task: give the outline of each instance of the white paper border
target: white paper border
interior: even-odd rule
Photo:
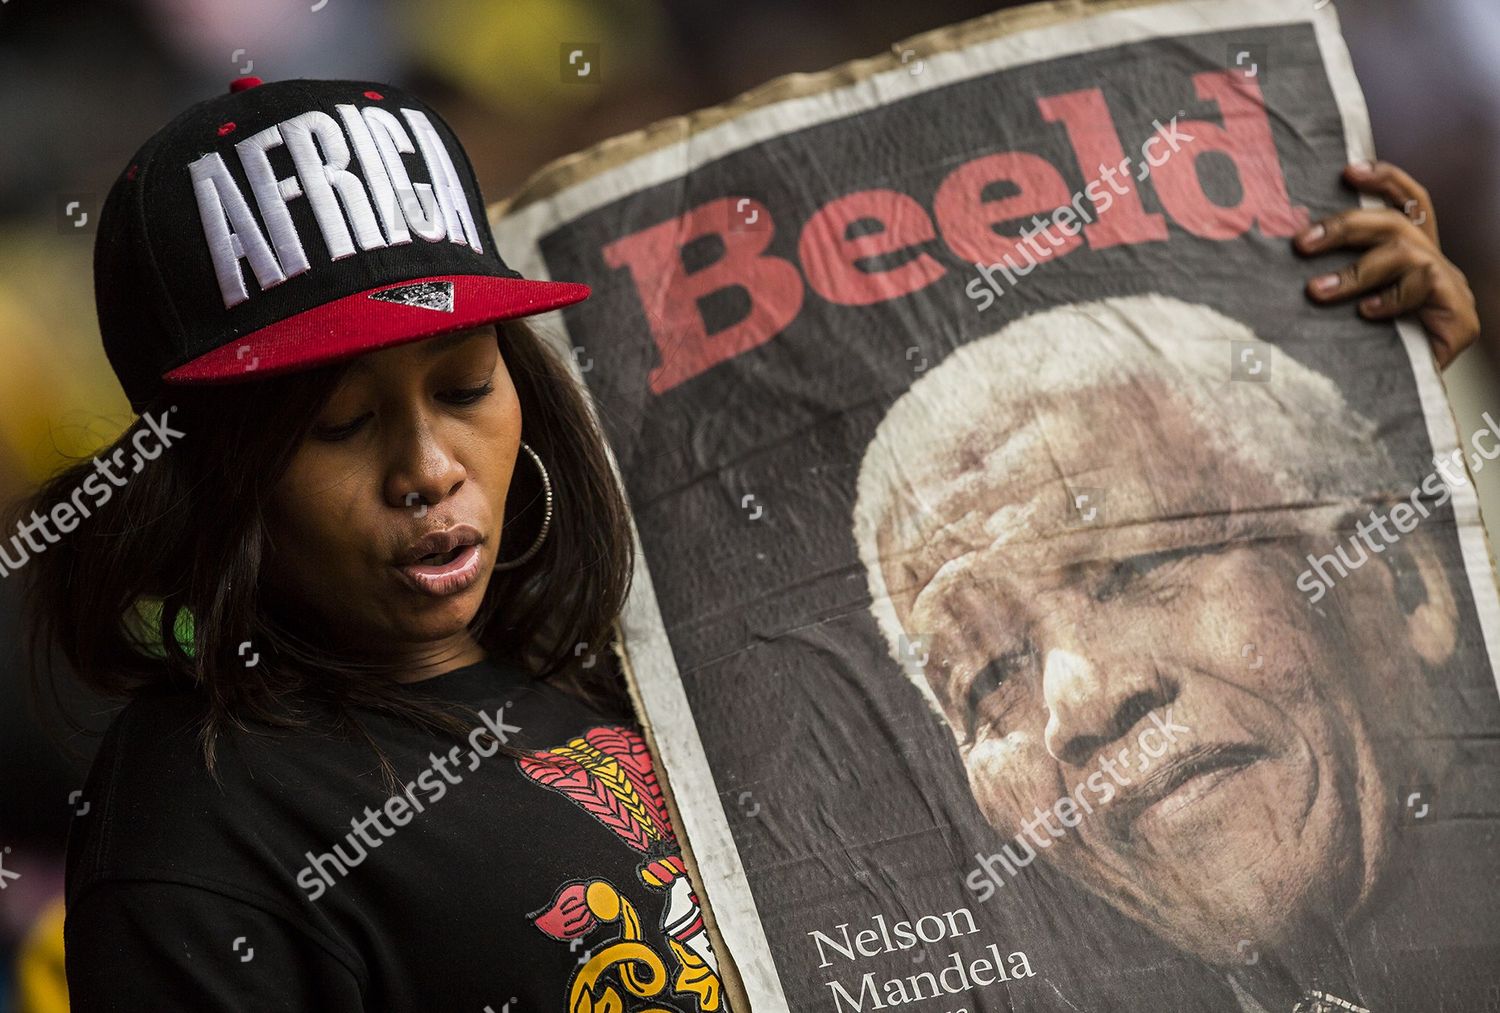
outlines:
[[[1011,68],[1162,37],[1311,22],[1342,121],[1350,160],[1375,156],[1368,111],[1331,3],[1321,5],[1305,0],[1255,0],[1254,5],[1212,0],[1192,0],[1099,13],[924,57],[924,73],[913,75],[906,66],[882,72],[850,85],[757,108],[606,171],[505,217],[495,231],[505,261],[529,278],[549,277],[539,247],[532,239],[640,190],[683,176],[707,162],[798,129],[847,117],[938,87]],[[789,1009],[768,943],[671,650],[644,555],[638,552],[633,589],[622,613],[622,626],[641,697],[681,813],[682,831],[692,849],[722,937],[739,970],[752,1008],[763,1013]],[[1462,553],[1493,673],[1500,643],[1500,599],[1472,484],[1454,490],[1452,502]],[[1459,431],[1421,327],[1402,320],[1397,328],[1408,352],[1434,453],[1450,453],[1459,446]],[[559,312],[547,315],[558,334],[567,334]],[[1381,206],[1377,199],[1365,197],[1367,206]]]

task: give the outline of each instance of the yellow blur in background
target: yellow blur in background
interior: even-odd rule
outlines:
[[[63,931],[65,910],[60,897],[44,908],[30,932],[23,940],[16,959],[17,1013],[66,1013],[69,1007],[64,967]]]

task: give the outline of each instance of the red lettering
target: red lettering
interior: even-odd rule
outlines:
[[[950,268],[920,247],[940,238],[961,262],[986,265],[1007,261],[1023,277],[1042,261],[1069,253],[1086,241],[1096,248],[1166,240],[1169,217],[1190,234],[1213,240],[1234,240],[1256,226],[1267,237],[1289,237],[1308,222],[1308,208],[1291,205],[1262,96],[1256,82],[1230,70],[1193,75],[1197,97],[1218,103],[1223,125],[1199,119],[1160,125],[1139,150],[1141,162],[1127,157],[1103,93],[1095,87],[1037,99],[1044,120],[1062,125],[1087,184],[1082,195],[1071,194],[1062,173],[1043,157],[1026,151],[987,154],[959,164],[938,184],[930,215],[915,197],[889,188],[858,191],[829,200],[809,218],[798,237],[797,254],[811,288],[831,304],[864,307],[917,292],[945,276]],[[701,205],[680,216],[613,241],[600,252],[611,269],[628,268],[659,355],[649,375],[650,390],[658,395],[773,338],[794,321],[805,299],[803,275],[793,261],[765,253],[776,231],[768,208],[748,198],[724,197]],[[1197,160],[1209,152],[1230,159],[1243,195],[1232,208],[1214,203],[1202,187]],[[745,293],[750,305],[744,318],[711,334],[701,308],[705,299],[734,288]],[[686,271],[683,248],[710,235],[722,242],[723,255],[703,268]],[[1134,168],[1148,169],[1165,214],[1145,211]],[[984,279],[974,279],[965,290],[972,299],[983,295]],[[761,228],[734,229],[730,220],[761,221]],[[869,266],[876,257],[902,261],[889,268]],[[985,200],[986,192],[1006,184],[1011,192]],[[1004,225],[1019,226],[1025,237],[997,232]],[[1097,214],[1079,229],[1088,200]]]
[[[997,234],[991,226],[1055,210],[1072,201],[1063,178],[1055,167],[1037,154],[1010,152],[983,156],[960,165],[944,179],[934,198],[934,212],[945,241],[957,256],[971,263],[996,263],[1006,254],[1022,257],[1023,239]],[[1020,193],[986,202],[980,197],[987,185],[1004,180],[1017,184]],[[1083,240],[1076,235],[1063,235],[1043,257],[1060,256],[1077,247]]]
[[[796,317],[804,298],[802,280],[795,266],[787,260],[763,254],[774,234],[774,227],[733,232],[729,228],[731,197],[702,204],[683,215],[616,240],[601,251],[608,266],[629,268],[661,359],[649,374],[650,390],[659,395],[717,364],[768,341]],[[709,335],[698,301],[713,292],[734,287],[744,288],[750,299],[750,311],[743,320]],[[689,274],[684,269],[680,251],[687,243],[714,233],[723,241],[725,255],[710,265]],[[751,199],[751,211],[771,226],[771,214],[763,205]]]
[[[1266,237],[1290,237],[1309,221],[1306,207],[1292,208],[1259,87],[1254,80],[1232,71],[1213,71],[1194,75],[1193,80],[1198,98],[1218,101],[1225,122],[1223,127],[1201,120],[1183,121],[1177,129],[1195,138],[1181,150],[1152,169],[1152,178],[1164,208],[1185,230],[1204,238],[1222,240],[1242,236],[1254,223]],[[1211,201],[1202,188],[1197,171],[1197,159],[1207,152],[1220,152],[1233,162],[1244,194],[1236,207],[1224,207]],[[1167,128],[1159,129],[1156,136],[1167,138]]]
[[[1083,177],[1101,194],[1107,194],[1110,200],[1100,201],[1086,188],[1087,194],[1098,209],[1096,220],[1083,228],[1084,237],[1094,249],[1152,241],[1165,241],[1169,235],[1163,215],[1145,211],[1129,167],[1114,174],[1120,181],[1120,187],[1104,185],[1106,171],[1112,167],[1118,170],[1126,158],[1116,128],[1101,89],[1093,88],[1039,99],[1038,105],[1046,121],[1063,122]]]
[[[833,200],[814,213],[802,231],[797,252],[809,285],[828,301],[848,305],[867,305],[915,292],[941,277],[947,270],[926,252],[889,270],[869,271],[859,269],[858,260],[897,252],[936,238],[931,220],[917,200],[893,190],[879,189],[858,192]],[[849,226],[862,221],[876,221],[881,230],[847,239]]]

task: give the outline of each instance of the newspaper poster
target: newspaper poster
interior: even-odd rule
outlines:
[[[621,629],[624,653],[723,942],[755,1011],[1472,1012],[1500,1008],[1500,708],[1494,662],[1500,602],[1469,473],[1500,452],[1494,429],[1461,444],[1429,351],[1416,324],[1373,323],[1305,298],[1306,278],[1348,257],[1299,258],[1290,239],[1305,224],[1356,204],[1339,171],[1375,152],[1363,100],[1331,3],[1262,1],[1074,4],[1013,10],[910,40],[887,56],[775,82],[734,102],[613,141],[548,168],[498,215],[505,256],[528,276],[586,281],[594,296],[550,321],[594,399],[631,501],[642,555]]]

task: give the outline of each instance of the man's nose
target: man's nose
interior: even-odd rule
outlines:
[[[1106,746],[1125,735],[1153,709],[1167,705],[1176,697],[1176,688],[1161,677],[1155,666],[1138,658],[1114,660],[1107,665],[1094,655],[1057,648],[1046,651],[1043,672],[1043,696],[1049,715],[1043,739],[1050,754],[1061,763],[1079,767],[1088,763]]]

